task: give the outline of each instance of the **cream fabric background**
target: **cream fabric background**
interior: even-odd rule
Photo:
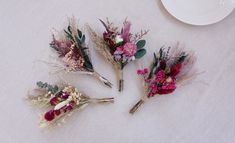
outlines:
[[[234,12],[221,22],[212,25],[199,27],[185,24],[171,17],[162,6],[161,2],[156,0],[53,0],[0,0],[0,7],[0,112],[0,143],[94,143],[118,143],[122,142],[129,143],[213,143],[235,143],[235,98],[234,94],[235,80],[235,16]],[[133,116],[129,115],[128,111],[142,94],[140,81],[136,73],[139,64],[129,64],[125,70],[125,88],[123,93],[119,94],[116,87],[116,77],[111,66],[107,63],[91,48],[91,53],[96,70],[104,75],[114,83],[114,89],[108,89],[91,77],[74,74],[60,75],[50,75],[51,68],[37,61],[41,59],[50,61],[52,52],[48,45],[51,39],[52,28],[60,29],[67,25],[67,17],[73,15],[80,19],[79,25],[83,25],[87,22],[100,33],[104,30],[98,19],[108,17],[114,22],[121,25],[124,18],[128,17],[133,23],[133,31],[144,29],[151,29],[146,38],[148,51],[147,55],[141,62],[143,66],[149,66],[147,61],[152,60],[152,53],[157,50],[163,45],[171,45],[178,41],[188,50],[195,50],[198,57],[197,67],[199,71],[205,71],[205,73],[199,76],[193,83],[178,89],[174,94],[170,95],[152,98]],[[40,80],[52,83],[56,82],[62,78],[93,97],[99,97],[112,96],[116,97],[115,104],[105,105],[92,105],[76,113],[61,126],[50,130],[38,128],[38,115],[39,111],[24,100],[29,89],[35,88],[35,82]]]

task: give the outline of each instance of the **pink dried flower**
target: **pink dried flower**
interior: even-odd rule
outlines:
[[[175,77],[171,77],[171,76],[168,77],[166,76],[164,71],[163,70],[159,70],[161,71],[158,71],[155,77],[155,80],[153,81],[150,80],[149,84],[150,83],[149,87],[150,91],[148,95],[150,97],[154,96],[155,94],[159,94],[159,95],[172,93],[176,88],[176,82]]]
[[[155,94],[151,92],[147,95],[150,97],[153,97],[154,95]]]
[[[152,93],[155,94],[158,92],[158,88],[156,87],[154,88],[152,88]]]
[[[61,56],[65,56],[70,50],[70,46],[71,48],[72,44],[70,41],[62,41],[56,40],[53,36],[53,40],[50,44],[50,46],[56,50],[59,54]]]
[[[157,72],[155,79],[156,82],[160,82],[160,81],[164,80],[165,76],[165,72],[162,70],[161,70]]]
[[[131,22],[127,21],[125,21],[124,25],[121,32],[121,37],[123,38],[124,42],[129,42],[130,41],[129,37],[130,33],[128,32],[130,32]]]
[[[167,83],[162,86],[161,85],[158,89],[158,92],[157,93],[161,95],[164,94],[168,94],[173,92],[176,88],[176,83],[174,82],[170,82],[172,83]]]
[[[153,82],[150,86],[152,88],[156,88],[156,86]]]
[[[148,73],[148,69],[146,68],[142,69],[144,70],[137,70],[137,74],[142,75],[144,75]]]
[[[144,68],[144,73],[147,74],[148,72],[148,68]]]
[[[150,79],[145,79],[145,82],[150,83],[153,81]]]
[[[129,43],[125,43],[123,46],[123,51],[124,55],[128,56],[126,57],[130,57],[135,56],[133,55],[137,52],[137,48],[136,44],[128,42]]]

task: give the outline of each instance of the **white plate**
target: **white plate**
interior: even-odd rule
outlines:
[[[164,6],[169,13],[179,20],[186,23],[194,25],[206,25],[215,23],[220,21],[230,14],[233,11],[234,7],[234,0],[161,0]]]

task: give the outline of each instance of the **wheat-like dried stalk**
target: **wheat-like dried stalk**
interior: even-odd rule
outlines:
[[[105,43],[105,41],[95,33],[95,31],[87,24],[86,23],[86,27],[91,39],[94,43],[95,45],[95,49],[101,54],[102,54],[105,59],[114,66],[117,70],[121,70],[121,65],[114,61],[113,56],[110,52],[109,49]]]

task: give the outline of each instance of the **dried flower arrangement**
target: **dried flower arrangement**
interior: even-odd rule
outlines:
[[[142,76],[143,78],[144,86],[146,94],[142,99],[137,102],[129,112],[133,115],[137,109],[144,103],[146,99],[148,99],[157,95],[164,95],[169,94],[175,91],[176,88],[184,82],[187,81],[191,80],[196,74],[194,69],[193,71],[193,67],[196,60],[196,58],[193,52],[188,52],[183,51],[183,49],[178,47],[178,44],[177,46],[172,48],[170,47],[166,50],[165,48],[161,48],[157,54],[154,53],[154,58],[150,68],[144,68],[143,70],[139,70],[138,69],[137,74]]]
[[[77,26],[75,18],[71,18],[69,24],[67,28],[67,30],[64,30],[62,35],[58,35],[57,39],[53,34],[53,39],[51,43],[50,44],[51,47],[56,50],[59,55],[60,60],[61,59],[65,66],[66,67],[62,69],[70,72],[78,72],[83,73],[94,76],[95,77],[102,82],[102,83],[111,88],[113,86],[112,85],[109,81],[94,70],[89,53],[89,49],[85,42],[86,37],[85,36],[80,29],[77,28]]]
[[[91,27],[87,25],[87,28],[90,35],[91,39],[95,44],[96,49],[102,54],[105,59],[111,63],[118,72],[119,80],[119,91],[123,91],[123,69],[129,62],[133,61],[142,57],[146,54],[146,49],[144,49],[144,47],[146,43],[147,42],[141,38],[149,32],[147,31],[142,31],[139,33],[134,34],[130,33],[131,23],[130,21],[125,20],[122,27],[121,31],[118,31],[118,27],[115,27],[113,23],[109,22],[108,18],[106,24],[104,21],[100,20],[103,25],[104,26],[106,31],[104,32],[102,37],[95,33],[95,32]]]
[[[99,99],[95,98],[91,98],[88,96],[82,93],[76,88],[72,86],[68,85],[64,85],[60,86],[56,85],[50,85],[50,84],[39,81],[40,82],[37,82],[38,89],[34,89],[40,92],[40,94],[35,96],[36,95],[29,95],[28,99],[34,104],[39,105],[41,105],[41,107],[49,107],[50,109],[45,113],[41,117],[40,127],[48,127],[52,125],[56,125],[60,124],[59,120],[63,122],[67,116],[69,116],[77,109],[79,109],[91,103],[112,103],[114,102],[114,98],[101,98]]]

